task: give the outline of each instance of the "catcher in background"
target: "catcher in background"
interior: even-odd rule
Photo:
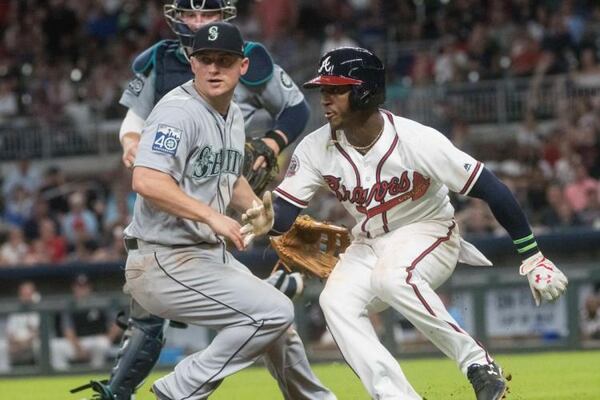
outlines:
[[[458,325],[445,308],[435,290],[450,277],[458,261],[476,265],[492,265],[475,247],[461,239],[448,196],[448,190],[485,200],[498,221],[510,235],[522,260],[519,273],[527,278],[536,304],[557,299],[566,290],[567,278],[556,266],[542,255],[523,211],[508,188],[477,160],[456,148],[439,131],[379,108],[385,98],[385,69],[377,56],[362,48],[338,48],[324,55],[319,64],[317,77],[303,85],[307,88],[320,88],[324,114],[329,123],[304,138],[296,148],[284,179],[275,191],[278,195],[272,206],[268,195],[258,204],[246,211],[246,222],[241,231],[247,241],[257,234],[280,234],[289,230],[301,209],[305,208],[319,187],[328,187],[357,222],[352,232],[355,239],[342,255],[328,279],[320,300],[327,324],[346,361],[357,374],[373,399],[421,399],[407,380],[397,362],[380,342],[368,317],[369,311],[380,311],[390,306],[402,314],[434,344],[455,362],[471,383],[478,400],[493,400],[502,398],[506,390],[506,383],[500,368],[482,346]]]
[[[237,11],[231,0],[175,0],[163,7],[167,23],[177,36],[177,40],[161,40],[137,56],[132,65],[133,75],[119,102],[129,109],[120,128],[119,137],[123,149],[122,162],[130,169],[134,164],[144,122],[155,105],[168,92],[193,78],[188,54],[193,44],[194,33],[205,24],[221,20],[228,21],[236,17]],[[248,71],[242,77],[234,92],[234,101],[239,105],[243,115],[246,132],[256,132],[258,123],[254,119],[258,110],[265,110],[272,118],[273,126],[259,138],[248,138],[245,147],[243,174],[255,192],[260,194],[276,174],[276,156],[303,132],[310,115],[308,106],[302,93],[283,69],[274,63],[267,49],[261,43],[245,42],[243,55],[249,59]],[[122,347],[118,354],[109,381],[93,382],[73,390],[81,390],[91,386],[101,399],[130,399],[136,389],[148,375],[158,359],[164,340],[164,319],[149,314],[137,307],[132,307],[129,320],[120,323],[127,326]],[[284,274],[279,271],[266,280],[289,297],[297,295],[302,289],[302,277],[298,274]],[[302,348],[294,353],[305,357],[301,363],[307,374],[311,372]]]

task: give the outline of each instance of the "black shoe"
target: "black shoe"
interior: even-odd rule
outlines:
[[[152,385],[151,389],[150,390],[156,397],[157,400],[172,400],[169,398],[163,393],[158,389],[157,389],[155,385]]]
[[[96,381],[93,380],[89,383],[81,386],[70,390],[71,393],[75,393],[89,388],[95,392],[93,396],[92,395],[92,400],[113,400],[117,398],[112,392],[108,384],[108,380]]]
[[[485,365],[473,364],[468,367],[467,376],[474,389],[477,400],[499,400],[503,398],[507,389],[507,384],[502,374],[501,368],[495,363]]]

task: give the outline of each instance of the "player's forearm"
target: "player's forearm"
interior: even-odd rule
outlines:
[[[245,178],[243,176],[239,177],[234,185],[231,199],[230,203],[230,207],[239,212],[242,213],[253,206],[252,204],[254,200],[255,201],[260,202],[260,200],[253,191],[251,187]]]
[[[139,137],[141,134],[144,123],[144,119],[137,114],[131,109],[129,109],[126,115],[121,124],[119,134],[119,138],[123,147],[125,147],[123,141],[126,135],[133,136],[137,135],[137,141],[139,141]]]
[[[286,145],[294,141],[300,136],[307,124],[310,116],[310,109],[305,99],[303,101],[293,106],[288,107],[283,110],[276,120],[273,132],[279,131],[285,135]],[[277,140],[277,136],[270,136],[267,133],[267,136]]]
[[[486,201],[496,219],[511,236],[519,254],[524,260],[539,251],[536,241],[526,217],[521,207],[510,190],[485,167],[479,178],[468,195]]]
[[[159,171],[143,167],[136,167],[133,172],[132,185],[133,190],[142,196],[163,211],[181,218],[192,220],[204,223],[213,215],[218,212],[208,205],[197,200],[189,196],[184,192],[180,188],[174,179],[169,175]]]

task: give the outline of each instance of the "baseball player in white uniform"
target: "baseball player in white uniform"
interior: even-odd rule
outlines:
[[[287,329],[293,321],[293,305],[284,294],[256,277],[227,251],[225,242],[229,241],[239,250],[244,249],[239,223],[224,214],[229,205],[240,212],[260,201],[240,174],[245,140],[243,115],[239,107],[231,101],[236,84],[248,67],[248,59],[244,57],[242,36],[235,26],[225,22],[207,24],[196,32],[190,57],[195,78],[166,94],[146,119],[135,162],[132,184],[138,194],[132,221],[125,231],[128,254],[125,273],[128,288],[133,297],[144,309],[163,318],[214,328],[219,332],[207,348],[186,358],[178,364],[173,372],[154,383],[153,390],[158,399],[206,399],[225,377],[250,365],[263,354],[270,360],[285,399],[335,399],[332,393],[302,371],[297,371],[297,359],[280,357],[287,352],[279,348],[300,342],[295,331]]]
[[[242,230],[245,240],[270,230],[271,234],[286,232],[320,187],[328,187],[357,222],[352,232],[355,239],[339,260],[319,298],[327,324],[346,361],[374,399],[421,399],[406,378],[398,363],[379,341],[368,314],[391,306],[406,317],[425,336],[456,363],[472,384],[478,400],[499,400],[506,392],[506,383],[499,367],[483,347],[459,326],[443,305],[435,290],[450,277],[458,261],[479,265],[492,265],[475,247],[461,239],[448,196],[448,190],[486,200],[498,220],[509,233],[523,258],[520,273],[527,276],[536,303],[555,300],[564,292],[568,281],[561,271],[541,254],[526,218],[508,188],[478,161],[455,147],[439,131],[379,108],[385,99],[385,72],[381,61],[365,48],[338,48],[324,55],[319,65],[318,76],[305,84],[305,88],[320,88],[322,105],[329,123],[305,137],[296,148],[284,179],[275,191],[278,195],[271,209],[270,200],[246,211],[248,223]]]

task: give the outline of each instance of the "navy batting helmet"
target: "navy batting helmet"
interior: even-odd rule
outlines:
[[[194,32],[182,21],[181,16],[182,12],[208,12],[221,11],[221,21],[227,21],[236,17],[238,11],[231,0],[174,0],[172,4],[166,4],[164,7],[164,13],[167,23],[171,29],[178,37],[183,48],[191,48],[193,44]]]
[[[305,83],[302,87],[309,88],[314,88],[326,85],[351,85],[350,105],[354,109],[361,109],[376,107],[384,103],[385,99],[385,69],[380,59],[371,52],[363,48],[351,47],[341,47],[328,52],[321,58],[318,70],[318,76]]]

